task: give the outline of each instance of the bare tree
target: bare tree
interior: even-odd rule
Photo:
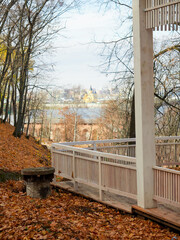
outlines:
[[[18,0],[13,0],[9,1],[5,0],[0,0],[0,35],[3,32],[5,24],[8,18],[8,16],[12,7],[15,5]]]
[[[95,42],[98,44],[103,44],[103,49],[101,54],[104,59],[104,63],[100,66],[103,73],[113,76],[112,79],[118,87],[121,87],[122,91],[126,91],[127,93],[127,115],[131,115],[128,125],[130,129],[126,132],[128,137],[135,137],[135,122],[134,99],[134,87],[133,46],[132,39],[133,41],[132,16],[132,1],[116,0],[104,0],[101,6],[105,6],[105,10],[113,6],[118,10],[120,20],[118,33],[109,41]],[[154,59],[155,96],[155,106],[158,112],[160,108],[171,109],[171,111],[161,111],[162,116],[166,112],[174,111],[179,114],[179,106],[180,86],[179,82],[180,80],[179,65],[178,61],[180,54],[180,48],[179,33],[172,34],[161,46],[155,42]],[[131,106],[131,110],[128,110],[128,106]],[[156,123],[159,118],[156,116]],[[159,91],[159,86],[161,86],[161,91]]]
[[[2,0],[0,2],[0,41],[1,45],[0,60],[0,116],[4,115],[3,112],[5,109],[5,114],[4,121],[6,121],[8,116],[7,115],[9,108],[12,106],[14,118],[14,123],[15,127],[14,136],[19,137],[21,136],[23,130],[24,118],[28,104],[27,97],[30,89],[29,85],[32,78],[31,70],[33,67],[33,59],[42,52],[46,51],[48,42],[53,38],[55,34],[63,28],[59,25],[61,17],[64,13],[74,7],[75,2],[74,0],[65,2],[57,0],[53,1],[47,0],[14,0],[10,1]],[[58,24],[56,25],[56,22],[58,18]]]

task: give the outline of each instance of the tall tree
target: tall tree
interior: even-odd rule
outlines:
[[[97,42],[97,44],[103,44],[103,50],[101,54],[105,60],[101,67],[102,70],[107,74],[112,76],[112,80],[118,85],[120,85],[122,90],[127,92],[127,106],[131,106],[131,117],[128,123],[129,126],[126,137],[135,137],[134,91],[133,46],[132,11],[131,0],[126,1],[122,0],[104,0],[101,6],[105,6],[106,9],[113,7],[118,11],[119,15],[118,30],[115,36],[109,41]],[[179,102],[180,98],[180,76],[178,60],[180,56],[180,48],[179,33],[172,33],[167,39],[166,41],[163,40],[161,45],[155,41],[154,60],[155,97],[156,117],[156,124],[158,124],[159,117],[157,117],[159,111],[161,111],[162,117],[165,113],[173,111],[178,115],[180,112]],[[126,114],[130,114],[128,110]],[[162,134],[158,130],[158,134]],[[162,111],[163,107],[165,111]],[[167,110],[171,108],[171,111]]]
[[[5,116],[4,120],[6,120],[8,111],[11,105],[13,110],[15,130],[13,134],[16,137],[21,137],[27,105],[27,98],[29,90],[29,87],[32,76],[31,72],[32,66],[32,59],[33,59],[42,52],[46,51],[48,42],[52,39],[57,32],[61,30],[60,24],[61,16],[67,11],[74,7],[76,1],[72,0],[64,2],[57,0],[52,1],[48,0],[11,0],[13,1],[0,0],[0,7],[1,10],[0,15],[0,50],[3,49],[0,53],[0,115],[3,116],[3,112],[5,108]],[[53,26],[59,26],[56,28]],[[6,101],[6,107],[4,106]]]

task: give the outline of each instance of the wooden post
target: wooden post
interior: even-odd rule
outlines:
[[[93,150],[96,151],[97,151],[97,147],[95,141],[93,144]]]
[[[76,177],[76,172],[75,159],[75,151],[73,151],[73,177],[72,175],[74,183],[74,187],[75,191],[77,190],[78,186],[78,184],[75,179]]]
[[[155,203],[153,199],[154,191],[154,185],[153,168],[155,165],[155,145],[154,122],[154,92],[153,69],[153,36],[152,29],[146,30],[146,24],[145,7],[146,0],[133,0],[133,25],[134,47],[134,63],[135,85],[135,93],[136,135],[136,148],[137,170],[137,182],[138,206],[145,208],[150,208],[155,207]]]
[[[56,168],[55,169],[54,178],[53,177],[53,182],[56,183],[57,170],[57,166],[55,164],[55,160],[53,150],[56,148],[52,146],[51,147],[51,163],[52,167]]]
[[[174,138],[174,151],[175,157],[174,155],[174,160],[177,164],[178,161],[177,154],[177,149],[176,140]]]
[[[102,186],[101,178],[102,180],[102,175],[101,166],[102,168],[101,163],[101,156],[98,157],[99,161],[99,199],[102,200],[102,189],[101,186],[102,188],[101,184]]]

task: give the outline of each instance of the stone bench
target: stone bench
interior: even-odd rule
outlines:
[[[22,169],[21,172],[22,177],[26,184],[26,188],[27,196],[30,196],[34,198],[40,198],[42,199],[48,197],[51,193],[51,189],[50,182],[53,180],[54,176],[55,169],[52,167],[42,167],[38,168],[30,168]]]

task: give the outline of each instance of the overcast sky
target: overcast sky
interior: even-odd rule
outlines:
[[[62,31],[60,31],[60,36],[55,38],[52,44],[55,49],[45,56],[44,62],[48,62],[51,67],[52,71],[46,74],[47,81],[51,85],[66,87],[70,87],[80,85],[85,88],[89,88],[91,86],[94,88],[99,89],[104,87],[111,86],[110,81],[112,79],[104,74],[100,73],[98,66],[103,63],[103,59],[100,55],[103,45],[94,43],[95,39],[100,42],[104,40],[112,40],[113,36],[117,36],[119,19],[125,14],[124,9],[120,12],[116,9],[109,9],[105,11],[99,10],[99,6],[92,4],[92,0],[81,0],[85,2],[80,8],[67,13],[64,17],[66,24],[66,28]],[[168,36],[170,32],[154,32],[154,37],[161,40],[163,35]],[[121,29],[121,31],[125,31],[125,29]],[[65,35],[63,38],[61,34]]]
[[[52,62],[53,70],[50,75],[49,83],[54,84],[61,86],[68,87],[75,85],[75,86],[80,85],[85,88],[89,88],[91,84],[93,88],[99,89],[108,85],[110,85],[109,82],[110,78],[107,77],[99,71],[97,66],[103,62],[103,60],[99,55],[101,47],[93,43],[95,39],[99,41],[110,39],[114,33],[117,26],[116,23],[118,15],[114,10],[105,11],[98,11],[99,9],[94,5],[84,4],[84,6],[79,10],[74,11],[66,15],[66,29],[60,32],[66,37],[58,36],[53,42],[55,49],[51,55],[49,55],[49,59],[48,61]]]

